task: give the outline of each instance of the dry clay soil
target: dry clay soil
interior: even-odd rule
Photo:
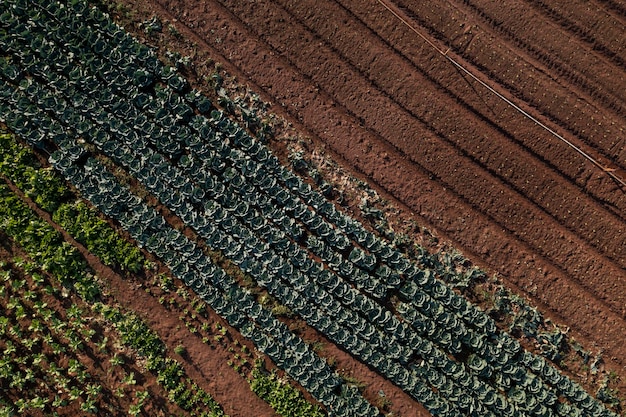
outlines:
[[[418,222],[442,236],[487,270],[498,273],[510,288],[530,298],[550,318],[569,327],[572,335],[588,346],[603,350],[605,363],[626,376],[626,194],[626,189],[608,175],[601,167],[626,180],[626,5],[616,0],[512,0],[505,3],[489,0],[434,0],[430,1],[384,0],[159,0],[152,2],[125,0],[131,8],[139,6],[175,23],[188,38],[273,105],[273,109],[387,197],[395,200],[414,215]],[[537,120],[530,120],[451,63],[452,59]],[[536,122],[542,123],[599,162],[600,168]]]

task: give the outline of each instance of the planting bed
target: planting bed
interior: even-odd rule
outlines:
[[[4,278],[27,276],[13,253],[24,253],[89,308],[106,318],[128,342],[128,323],[118,306],[137,314],[131,333],[144,328],[143,343],[127,342],[147,364],[132,364],[148,386],[158,381],[154,403],[107,402],[93,390],[78,405],[85,412],[129,408],[135,413],[181,409],[192,414],[376,416],[380,415],[493,416],[613,416],[620,411],[626,360],[626,239],[625,235],[626,179],[624,8],[612,2],[514,1],[505,9],[489,0],[416,2],[403,1],[177,0],[107,2],[10,0],[0,10],[0,122],[17,135],[2,135],[1,160],[3,267],[16,269]],[[434,255],[392,226],[403,224],[462,250]],[[2,300],[19,327],[29,325],[15,298],[30,299],[32,290]],[[3,377],[2,411],[11,414],[10,401],[20,395],[13,380]],[[42,394],[20,408],[49,410],[52,398]],[[25,366],[9,342],[1,346],[13,362]],[[108,9],[143,45],[102,12]],[[235,78],[207,69],[215,61]],[[249,86],[242,99],[237,81]],[[330,157],[342,166],[329,170]],[[527,115],[505,103],[513,100]],[[82,361],[101,379],[93,363]]]
[[[379,187],[405,204],[420,219],[470,254],[479,263],[501,273],[506,281],[535,300],[582,338],[598,343],[616,365],[623,367],[626,356],[620,336],[626,331],[624,303],[626,295],[624,212],[626,201],[624,189],[562,142],[521,115],[473,81],[468,81],[445,59],[377,2],[328,1],[311,5],[305,2],[275,1],[238,2],[232,1],[197,2],[187,1],[160,1],[162,7],[228,60],[233,70],[252,81],[273,103]],[[554,2],[518,2],[515,14],[491,2],[450,2],[390,4],[433,42],[507,97],[515,101],[623,177],[626,164],[622,88],[626,81],[621,60],[624,16],[618,7]]]

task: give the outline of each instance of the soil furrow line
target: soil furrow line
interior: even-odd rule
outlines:
[[[614,11],[615,12],[621,17],[625,19],[626,19],[626,5],[621,4],[617,1],[611,0],[599,0],[600,2],[605,4],[609,9]]]
[[[381,12],[377,9],[361,10],[360,6],[355,4],[353,13],[365,26],[379,37],[387,46],[414,66],[414,68],[433,83],[437,84],[453,98],[459,102],[464,103],[469,110],[484,121],[502,131],[510,140],[514,140],[551,167],[569,178],[586,178],[581,185],[609,210],[623,219],[624,208],[614,201],[619,196],[614,193],[615,188],[612,183],[600,190],[597,185],[587,188],[587,180],[592,172],[596,174],[597,170],[593,169],[582,172],[579,167],[573,165],[568,161],[579,159],[579,155],[563,155],[561,151],[557,153],[551,144],[557,138],[550,137],[545,141],[546,131],[524,119],[503,102],[488,93],[481,104],[472,103],[471,97],[477,94],[475,90],[468,90],[466,84],[461,83],[466,90],[459,89],[458,84],[462,78],[462,74],[453,72],[454,67],[444,60],[436,60],[437,55],[431,48],[421,49],[417,48],[409,49],[405,44],[404,31],[397,35],[392,31],[372,20],[366,21],[371,16],[378,16]],[[412,56],[421,55],[429,53],[428,68],[422,69],[422,63],[415,62]],[[568,136],[567,139],[582,147],[595,158],[605,163],[604,158],[587,149],[574,138]],[[397,97],[410,97],[410,93],[403,90],[404,84],[397,88]],[[493,118],[495,109],[499,109],[498,119]],[[483,81],[493,84],[493,80],[486,79]],[[528,124],[532,128],[524,127],[524,123]],[[363,54],[370,52],[363,48]],[[489,112],[483,109],[489,106]],[[525,111],[534,112],[531,108]],[[393,42],[399,38],[401,42]],[[549,125],[547,120],[541,121]],[[564,165],[563,160],[568,160]],[[567,152],[573,151],[567,148]],[[406,79],[411,80],[412,76]]]
[[[602,54],[616,65],[622,67],[626,67],[626,56],[622,53],[626,50],[623,47],[624,42],[618,39],[624,34],[621,29],[626,23],[622,22],[616,22],[618,19],[611,15],[604,9],[604,17],[600,16],[594,17],[589,12],[588,7],[584,7],[585,13],[578,16],[577,11],[581,9],[581,5],[571,1],[564,7],[560,7],[555,1],[549,4],[542,0],[524,0],[539,12],[547,16],[553,21],[558,24],[565,30],[573,34],[583,41],[589,44],[590,48]],[[611,18],[615,21],[611,22],[603,22],[602,18],[607,19]],[[598,33],[601,29],[603,33]]]
[[[573,89],[579,89],[623,117],[625,113],[624,101],[626,97],[620,87],[626,84],[623,69],[611,63],[591,48],[586,47],[582,41],[556,44],[559,35],[567,38],[567,33],[558,34],[559,28],[555,22],[543,20],[542,15],[523,4],[507,4],[514,12],[503,13],[487,1],[478,0],[474,1],[464,0],[463,4],[488,24],[489,30],[500,38],[504,38],[534,59],[542,63],[562,77],[569,81]],[[545,33],[550,33],[551,37],[546,37]]]
[[[477,68],[493,82],[503,86],[519,100],[525,102],[534,109],[531,113],[539,112],[555,124],[583,143],[622,168],[626,170],[626,143],[624,118],[616,116],[610,109],[594,106],[594,99],[570,84],[564,83],[550,75],[552,69],[529,57],[524,57],[525,53],[486,31],[479,24],[474,24],[466,34],[459,26],[459,21],[472,22],[476,18],[462,13],[450,4],[443,14],[446,4],[437,5],[436,10],[427,10],[436,6],[429,3],[429,7],[412,3],[407,7],[403,6],[401,10],[438,38],[445,39],[466,62]],[[448,20],[442,21],[443,16]]]
[[[551,264],[488,220],[484,215],[475,212],[452,192],[430,179],[427,172],[410,163],[394,149],[375,140],[326,95],[319,91],[308,78],[293,69],[286,61],[265,44],[250,34],[249,29],[218,4],[169,1],[168,8],[180,19],[196,27],[195,31],[223,55],[228,55],[236,73],[248,76],[272,102],[280,103],[286,115],[305,131],[324,142],[343,159],[361,173],[372,178],[374,183],[385,192],[395,196],[412,210],[427,224],[454,241],[468,253],[505,275],[507,281],[539,301],[544,302],[551,313],[570,325],[573,332],[583,339],[590,340],[599,337],[598,343],[613,356],[607,360],[624,363],[625,354],[622,344],[614,341],[607,335],[626,330],[623,320],[603,307],[592,298],[586,303],[579,303],[588,296],[576,283],[571,282]],[[213,22],[209,27],[207,21]]]
[[[613,276],[620,273],[620,267],[611,268],[608,263],[602,264],[600,260],[602,254],[592,249],[584,255],[585,242],[561,230],[559,223],[543,213],[541,207],[536,208],[524,201],[525,197],[512,192],[507,185],[496,179],[488,172],[481,173],[474,164],[466,160],[459,160],[453,173],[446,164],[429,169],[438,176],[446,180],[447,184],[485,212],[490,214],[504,227],[562,265],[567,265],[568,258],[575,254],[595,259],[597,264],[588,266],[586,271],[576,271],[572,268],[568,268],[571,275],[586,275],[585,283],[596,280],[599,274]],[[286,44],[283,49],[289,51],[301,51],[302,55],[297,63],[292,60],[297,59],[294,53],[290,54],[292,63],[301,70],[305,69],[305,62],[312,61],[321,63],[324,58],[342,74],[346,75],[346,80],[333,89],[332,82],[333,74],[328,74],[331,80],[323,79],[324,69],[320,73],[308,73],[307,75],[330,88],[329,92],[354,114],[366,114],[368,109],[364,105],[370,104],[370,113],[380,108],[389,108],[391,104],[382,97],[376,97],[372,92],[367,98],[367,103],[363,105],[341,97],[353,90],[362,90],[368,88],[367,83],[355,84],[360,74],[350,74],[347,67],[328,58],[332,52],[326,51],[316,42],[306,41],[305,44]],[[434,136],[422,141],[419,151],[406,142],[396,142],[388,137],[402,137],[404,129],[411,131],[418,130],[421,126],[413,124],[413,126],[401,126],[394,132],[395,125],[382,126],[392,130],[385,139],[397,146],[414,161],[424,166],[428,164],[428,159],[422,155],[427,153],[434,160],[448,160],[461,152]],[[558,215],[558,206],[572,206],[575,200],[569,201],[569,192],[562,192],[560,185],[542,177],[536,184],[536,192],[546,199],[545,206]],[[600,227],[604,220],[603,216],[595,216],[597,237],[602,238],[610,234],[613,227],[620,228],[622,223],[618,220],[612,226]],[[497,156],[506,155],[510,164],[516,160],[518,151],[499,148],[490,153]],[[558,253],[547,253],[544,248],[550,246],[548,242],[560,239],[562,244]],[[500,197],[486,199],[470,191],[474,187],[479,187],[485,190],[492,190],[488,195]],[[300,32],[291,24],[290,32],[296,34],[292,39],[305,39],[307,35]],[[270,29],[261,26],[261,22],[251,21],[250,26],[257,27],[267,36]],[[381,135],[381,128],[370,124],[366,118],[366,122],[377,135]],[[396,109],[391,112],[396,119],[400,116],[401,110]],[[280,24],[273,22],[276,33],[281,33]],[[614,242],[608,238],[604,243],[609,249]],[[582,225],[589,219],[584,216],[576,223]],[[582,210],[593,216],[593,211],[582,206]],[[522,169],[527,162],[520,161],[517,166]],[[245,15],[246,11],[239,8],[237,15]],[[623,260],[622,255],[616,254],[618,263]],[[316,16],[323,12],[320,6],[316,11]],[[520,181],[530,181],[528,177],[520,177]],[[307,45],[314,45],[314,50],[307,49]],[[481,146],[489,146],[488,142],[482,141]],[[556,199],[550,193],[561,194]],[[616,300],[615,308],[623,302]],[[411,123],[410,117],[406,117],[406,123]],[[550,204],[556,205],[556,210],[551,209]],[[336,14],[337,10],[331,10],[329,14]],[[459,129],[472,129],[471,125]],[[526,219],[532,219],[531,223],[526,223]],[[618,245],[618,252],[624,245]],[[276,19],[283,20],[282,14]],[[511,172],[515,173],[516,169],[512,167]],[[337,33],[344,41],[345,37]]]

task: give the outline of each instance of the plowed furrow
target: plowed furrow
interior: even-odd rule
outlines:
[[[479,17],[463,13],[448,3],[397,3],[408,15],[437,37],[442,39],[474,66],[480,69],[495,82],[505,87],[515,96],[537,110],[570,134],[580,139],[588,146],[605,155],[614,163],[626,169],[626,140],[623,134],[624,124],[615,121],[624,119],[601,103],[596,103],[594,99],[571,82],[552,75],[553,67],[542,63],[528,55],[528,53],[501,39],[499,34],[490,33],[480,22]],[[467,22],[472,25],[466,33],[459,22]]]
[[[552,72],[569,81],[572,87],[581,90],[618,114],[624,115],[624,102],[626,95],[622,88],[626,83],[623,70],[598,53],[585,42],[583,42],[562,29],[558,23],[547,19],[535,10],[520,2],[509,2],[505,10],[494,3],[487,0],[466,1],[463,2],[473,14],[480,16],[483,21],[489,24],[489,30],[500,37],[506,39],[518,48],[525,51],[528,55],[551,68]],[[569,38],[571,42],[563,43],[562,38]],[[554,34],[547,38],[546,33]],[[623,33],[616,36],[623,38]]]
[[[527,3],[569,32],[588,44],[590,48],[601,53],[615,64],[622,67],[626,66],[626,54],[624,33],[622,29],[626,23],[596,4],[595,13],[590,13],[591,7],[588,7],[588,2],[570,1],[564,4],[557,1],[546,2],[542,0],[526,0]]]
[[[372,83],[393,104],[383,103],[372,106],[392,114],[393,120],[386,128],[390,130],[397,127],[397,131],[390,135],[400,138],[414,132],[411,121],[405,121],[402,117],[417,119],[431,132],[447,140],[461,151],[471,155],[475,162],[533,200],[540,205],[547,193],[557,200],[562,191],[546,187],[546,179],[557,181],[562,178],[553,175],[540,161],[559,171],[563,158],[546,161],[542,155],[553,153],[554,149],[540,149],[535,146],[527,146],[529,136],[515,132],[527,122],[516,114],[495,124],[480,114],[476,115],[476,109],[464,98],[473,92],[463,85],[467,91],[455,92],[453,87],[448,88],[447,83],[435,78],[439,72],[454,76],[460,81],[452,66],[443,60],[443,65],[426,73],[431,67],[425,66],[405,69],[408,59],[392,57],[384,61],[384,69],[371,64],[378,56],[387,52],[393,46],[382,39],[377,43],[364,43],[362,34],[371,30],[368,26],[361,27],[359,22],[355,22],[350,11],[329,6],[328,10],[319,7],[313,15],[298,2],[283,1],[296,16],[290,15],[294,19],[298,19],[324,41],[333,52],[339,54],[341,59],[349,62],[354,73],[347,78],[352,80],[358,75]],[[533,172],[543,172],[543,183],[534,183],[535,187],[543,190],[541,195],[532,187],[533,179],[515,177],[522,174],[524,165]],[[446,110],[438,112],[439,104],[425,103],[421,95],[412,95],[410,91],[418,91],[425,96],[432,96],[443,93],[440,106]],[[514,148],[511,156],[493,160],[506,151],[502,148],[510,145],[511,140],[527,148]],[[506,104],[496,100],[491,106],[491,110],[504,113],[510,110]],[[482,136],[490,138],[481,142],[485,157],[474,149],[472,142]],[[615,213],[616,224],[621,224],[624,219],[622,211],[626,208],[622,203]],[[403,70],[407,75],[397,80],[387,78],[387,73],[403,74]],[[531,134],[550,140],[541,129],[534,129]],[[566,178],[581,175],[579,169],[564,173]],[[374,121],[385,120],[385,113],[373,116]],[[577,231],[579,226],[565,220],[565,223]],[[386,106],[398,106],[397,112],[389,111]],[[336,30],[338,20],[342,22],[343,31]],[[464,108],[460,110],[454,109],[456,103],[463,104]],[[570,187],[565,194],[569,195],[577,191]],[[567,160],[576,159],[575,154],[566,155]],[[368,101],[374,98],[373,92],[363,100]],[[600,201],[605,200],[591,189]],[[350,46],[363,43],[358,49]],[[548,209],[557,218],[561,215]],[[333,15],[337,17],[333,23]]]
[[[557,318],[578,317],[571,325],[584,337],[599,335],[601,345],[613,354],[617,361],[623,361],[624,357],[620,344],[612,341],[608,334],[626,329],[625,322],[592,297],[587,304],[578,302],[589,296],[578,284],[571,282],[558,269],[494,223],[487,216],[476,211],[453,192],[429,178],[428,171],[410,163],[396,149],[382,142],[364,128],[330,97],[320,90],[310,78],[297,71],[285,58],[256,37],[249,27],[214,3],[203,3],[204,9],[202,16],[189,15],[190,10],[198,11],[199,3],[191,1],[167,3],[168,10],[195,27],[196,32],[262,89],[270,100],[279,104],[294,120],[300,120],[312,134],[318,136],[359,171],[372,178],[373,182],[405,203],[427,222],[455,241],[462,247],[505,275],[511,284],[517,286],[548,306]],[[264,10],[264,17],[272,16],[274,11]],[[551,296],[557,290],[561,297]]]
[[[622,18],[626,20],[626,5],[618,0],[599,0],[599,2],[609,9],[613,11]]]
[[[589,175],[580,171],[579,167],[570,163],[562,164],[563,159],[576,160],[556,152],[551,146],[556,139],[534,125],[529,127],[520,123],[520,115],[512,112],[510,107],[499,100],[492,101],[487,105],[486,101],[493,99],[492,95],[481,86],[477,85],[477,90],[469,89],[463,82],[462,73],[453,71],[454,66],[442,59],[438,60],[436,51],[405,26],[391,27],[386,24],[385,9],[373,3],[366,7],[361,7],[358,3],[342,0],[343,4],[349,7],[361,20],[368,27],[382,38],[388,41],[388,46],[414,64],[416,68],[424,67],[428,72],[428,76],[455,94],[457,100],[471,104],[473,112],[480,114],[519,141],[541,159],[548,162],[567,177],[574,178],[581,177],[589,179]],[[620,198],[620,194],[615,194],[613,184],[606,188],[599,188],[597,184],[587,184],[586,179],[582,185],[609,209],[621,217],[623,210],[615,200]],[[608,163],[608,159],[587,146],[575,137],[566,134],[567,139],[603,163]],[[532,108],[527,106],[517,97],[517,102],[530,113],[538,113]],[[551,125],[548,121],[537,115],[544,124]],[[496,85],[494,81],[485,78],[483,81]],[[562,129],[552,125],[552,128],[562,133]],[[551,96],[544,89],[543,96]],[[459,89],[459,82],[466,89]],[[509,95],[506,91],[501,91],[505,95]],[[479,95],[484,98],[476,100]],[[471,65],[463,63],[471,69]],[[419,19],[415,23],[422,23]]]
[[[614,276],[626,259],[622,253],[626,248],[619,236],[611,236],[612,227],[621,227],[620,219],[607,223],[611,215],[591,203],[579,206],[583,214],[578,219],[560,212],[559,208],[577,205],[575,197],[580,192],[549,172],[521,149],[505,143],[498,145],[493,138],[498,137],[498,132],[478,120],[471,122],[472,114],[462,108],[456,110],[454,100],[447,98],[438,91],[438,87],[428,88],[428,80],[419,80],[419,74],[410,74],[403,84],[414,82],[424,90],[424,95],[440,95],[436,109],[419,107],[424,102],[420,99],[414,106],[421,114],[412,113],[369,82],[358,69],[345,63],[355,59],[372,60],[366,52],[381,53],[385,51],[374,42],[362,48],[346,48],[354,51],[353,56],[341,56],[339,50],[315,41],[315,34],[295,25],[296,17],[274,8],[276,19],[267,27],[252,14],[261,4],[255,4],[254,10],[230,3],[237,15],[249,18],[249,27],[259,27],[259,36],[263,36],[278,50],[287,55],[290,61],[314,80],[354,114],[364,116],[364,123],[378,135],[391,142],[415,162],[427,167],[444,182],[485,212],[491,215],[503,226],[558,263],[566,265],[572,253],[581,258],[589,256],[597,260],[596,265],[576,266],[577,272],[586,275],[584,281],[595,280],[599,272]],[[350,16],[342,15],[341,10],[319,6],[313,16],[317,22],[331,32],[325,39],[329,42],[336,38],[335,48],[354,44],[355,38],[362,35],[362,30],[348,32]],[[619,264],[615,267],[600,260],[602,254],[590,248],[583,249],[586,243],[581,236],[586,236],[593,245],[594,239],[603,239],[607,255]],[[385,62],[391,73],[402,73],[401,63],[395,64],[392,56]],[[524,187],[524,193],[536,199],[542,206],[527,202],[524,195],[514,191],[519,185]],[[275,33],[279,35],[288,31],[295,35],[288,40],[270,38]],[[434,164],[433,161],[451,160],[456,157],[456,166]],[[296,6],[305,18],[309,10],[306,4],[299,2]],[[350,92],[371,89],[368,97],[355,96]],[[449,134],[450,125],[466,135],[459,137]],[[555,239],[564,242],[558,249],[547,249]],[[307,71],[309,62],[320,63],[319,70]],[[389,85],[388,94],[402,87]],[[483,195],[475,195],[475,187],[485,191]],[[336,31],[332,23],[344,22]],[[411,132],[414,136],[407,139],[407,132]],[[430,111],[436,116],[428,120]],[[524,170],[532,176],[520,175]],[[572,275],[575,270],[566,267]],[[482,149],[476,156],[476,148]]]

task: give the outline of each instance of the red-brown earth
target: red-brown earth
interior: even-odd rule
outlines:
[[[622,342],[626,333],[626,190],[566,144],[524,116],[452,65],[452,58],[486,84],[593,157],[619,177],[626,180],[626,70],[626,6],[614,0],[512,0],[505,5],[491,0],[378,1],[208,0],[122,0],[144,18],[155,13],[195,43],[198,54],[206,53],[273,105],[272,109],[382,194],[397,203],[418,222],[451,242],[475,263],[500,276],[509,287],[531,299],[546,316],[571,328],[570,334],[587,346],[602,350],[607,367],[626,377],[626,348]],[[188,354],[184,360],[186,372],[221,403],[231,416],[274,415],[268,406],[250,392],[247,382],[225,363],[231,358],[225,348],[210,350],[181,326],[176,313],[166,309],[140,287],[101,263],[66,235],[86,256],[93,269],[110,284],[113,296],[123,305],[139,312],[171,347],[184,340]],[[338,369],[364,383],[366,397],[372,401],[381,387],[392,402],[391,410],[404,416],[429,414],[389,383],[306,326],[301,327],[306,339],[323,341],[322,356],[333,357]],[[269,143],[283,152],[284,144]]]
[[[626,332],[626,189],[568,145],[513,108],[451,64],[450,57],[488,85],[592,157],[618,177],[626,178],[625,113],[626,7],[615,1],[515,0],[506,4],[487,0],[413,2],[280,0],[237,1],[233,0],[160,0],[155,3],[125,1],[131,8],[142,7],[175,24],[182,34],[258,93],[305,135],[309,136],[383,194],[398,201],[422,224],[451,242],[477,264],[500,275],[508,286],[531,299],[548,317],[571,328],[571,334],[585,345],[603,350],[606,364],[623,375],[626,359],[623,337]],[[390,8],[411,25],[418,33],[390,12]]]

